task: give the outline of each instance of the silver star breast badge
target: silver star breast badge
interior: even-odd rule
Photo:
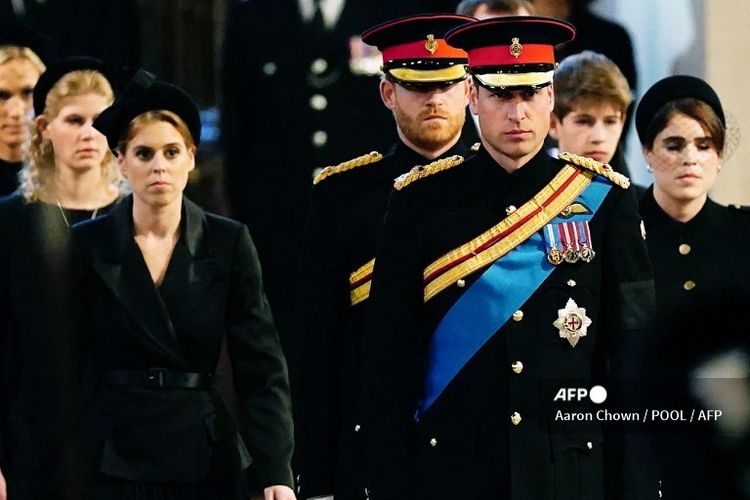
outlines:
[[[575,347],[580,339],[587,335],[587,330],[593,321],[586,315],[586,309],[579,307],[572,298],[569,298],[564,309],[558,309],[558,317],[553,324],[559,331],[560,338],[567,339],[571,346]]]

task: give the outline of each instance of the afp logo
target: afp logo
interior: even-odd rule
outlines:
[[[579,388],[567,387],[560,388],[553,399],[553,401],[576,401],[580,402],[588,397],[594,404],[602,404],[607,398],[607,391],[602,385],[597,385],[589,389],[578,387]]]

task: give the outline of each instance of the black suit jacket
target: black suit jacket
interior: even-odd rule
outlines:
[[[600,500],[604,497],[604,454],[610,448],[597,421],[579,422],[572,426],[554,420],[551,410],[555,390],[561,386],[591,387],[596,376],[618,375],[624,363],[625,343],[642,336],[653,305],[653,281],[632,192],[613,185],[591,222],[591,241],[597,254],[592,263],[560,264],[521,306],[522,316],[506,322],[469,360],[417,424],[413,416],[423,393],[428,346],[435,329],[450,308],[487,268],[477,270],[424,304],[423,299],[423,269],[438,257],[478,236],[506,217],[507,206],[521,207],[559,172],[561,164],[542,151],[516,172],[508,173],[482,150],[462,164],[413,183],[392,193],[378,248],[370,300],[370,318],[366,332],[364,372],[369,422],[368,435],[371,455],[372,499],[429,499]],[[553,323],[571,297],[594,322],[575,348],[561,338]],[[511,423],[512,413],[520,413],[521,422]],[[524,365],[520,372],[511,369],[517,361]],[[617,468],[606,471],[616,477]]]
[[[239,471],[248,464],[245,442],[252,462],[251,479],[258,489],[274,484],[291,485],[292,424],[286,366],[263,290],[256,253],[246,227],[236,222],[206,213],[190,201],[184,199],[180,238],[172,255],[164,280],[158,290],[154,285],[132,233],[132,199],[127,199],[109,216],[74,227],[74,236],[84,267],[93,366],[98,384],[88,419],[87,433],[101,448],[98,470],[113,476],[137,481],[188,482],[201,480],[214,469]],[[179,372],[212,373],[217,365],[221,342],[226,336],[238,401],[240,437],[214,391],[110,386],[105,381],[108,372],[120,370],[146,370],[157,367]]]

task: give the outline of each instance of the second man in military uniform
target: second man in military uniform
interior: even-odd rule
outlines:
[[[296,469],[299,497],[304,498],[334,494],[337,500],[365,499],[367,495],[364,467],[363,436],[366,432],[361,413],[361,342],[378,234],[394,179],[416,165],[425,165],[436,159],[469,153],[460,140],[469,93],[466,53],[447,44],[443,38],[447,30],[473,20],[469,17],[446,14],[413,16],[384,23],[363,33],[364,42],[376,46],[383,52],[384,76],[380,83],[380,94],[385,105],[393,114],[399,139],[386,155],[373,152],[326,169],[315,179],[304,239],[300,277],[299,326],[294,350],[297,354],[296,370],[292,372],[296,390],[295,404],[297,435]]]

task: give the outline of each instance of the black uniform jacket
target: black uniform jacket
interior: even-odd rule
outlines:
[[[722,206],[708,198],[697,215],[687,222],[678,222],[660,208],[649,187],[640,201],[640,211],[646,228],[648,249],[653,266],[656,289],[657,321],[649,346],[642,354],[646,368],[645,377],[658,377],[660,382],[652,385],[651,399],[663,408],[691,410],[706,408],[727,411],[736,401],[732,391],[736,390],[738,381],[713,377],[714,395],[727,394],[728,400],[700,401],[690,389],[694,380],[693,370],[723,353],[734,350],[750,354],[750,329],[746,326],[750,300],[750,268],[747,264],[747,250],[750,245],[750,212],[743,208]],[[656,473],[665,497],[691,499],[705,498],[728,499],[741,498],[736,489],[739,466],[747,465],[746,454],[736,436],[719,433],[716,424],[684,424],[669,423],[655,429],[658,446]]]
[[[138,481],[161,482],[195,482],[205,477],[209,470],[239,471],[251,459],[251,478],[259,489],[274,484],[291,484],[292,425],[286,365],[264,294],[256,252],[246,227],[236,222],[207,213],[185,198],[183,205],[180,238],[174,249],[162,285],[155,287],[132,233],[132,198],[127,199],[108,216],[74,227],[74,237],[85,267],[93,365],[98,384],[88,419],[87,435],[102,448],[97,470],[112,476]],[[107,385],[110,371],[145,371],[156,367],[176,372],[212,373],[215,369],[223,337],[227,342],[237,396],[241,439],[214,390]]]
[[[417,165],[425,165],[431,162],[399,141],[381,161],[330,176],[313,187],[301,261],[297,336],[294,351],[300,353],[293,374],[297,438],[294,466],[298,479],[299,493],[304,497],[335,493],[335,497],[343,500],[364,498],[363,457],[363,423],[361,411],[361,378],[362,338],[367,300],[351,306],[349,275],[374,258],[379,231],[395,178]],[[460,141],[442,156],[457,154],[466,155],[467,151]]]
[[[80,337],[80,295],[72,264],[70,231],[57,205],[37,202],[27,203],[19,193],[0,201],[0,353],[2,378],[0,406],[0,441],[3,445],[0,466],[7,481],[9,497],[17,500],[78,499],[77,491],[82,480],[73,450],[80,420],[81,386],[84,359]],[[89,211],[65,210],[68,221],[72,223],[92,215]]]
[[[233,217],[248,225],[256,244],[263,269],[267,293],[282,341],[292,332],[299,251],[308,208],[310,184],[318,167],[334,164],[373,149],[382,151],[394,142],[395,134],[392,115],[383,105],[378,92],[378,77],[359,74],[351,69],[350,62],[358,57],[360,45],[351,41],[367,28],[385,20],[422,12],[413,0],[394,2],[373,2],[365,0],[346,0],[336,25],[326,30],[302,21],[298,0],[253,0],[232,3],[228,12],[222,76],[223,87],[222,138],[225,144],[227,198]]]
[[[597,421],[573,424],[555,421],[552,414],[541,410],[551,404],[559,384],[590,387],[595,373],[615,372],[624,362],[617,356],[625,339],[641,335],[653,304],[653,283],[632,191],[613,186],[590,223],[591,237],[596,256],[591,263],[560,264],[521,307],[521,312],[499,329],[466,364],[416,424],[414,415],[424,387],[426,358],[430,337],[448,310],[485,269],[478,271],[423,303],[423,269],[439,257],[479,235],[506,217],[508,206],[520,207],[542,188],[563,166],[542,151],[516,172],[508,173],[483,150],[462,164],[423,179],[392,193],[378,248],[365,345],[365,375],[371,451],[372,499],[511,499],[516,500],[603,499],[603,436]],[[575,348],[562,338],[553,323],[570,298],[594,321]],[[548,382],[552,391],[542,390]]]

